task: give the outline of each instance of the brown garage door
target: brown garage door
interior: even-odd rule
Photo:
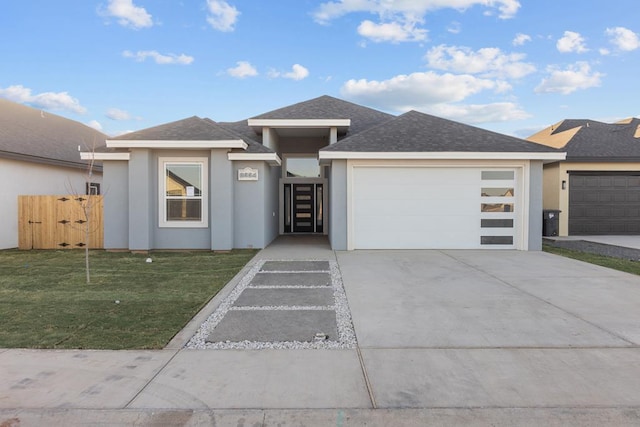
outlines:
[[[640,176],[629,173],[615,173],[583,174],[570,172],[569,219],[569,235],[627,235],[640,234]]]

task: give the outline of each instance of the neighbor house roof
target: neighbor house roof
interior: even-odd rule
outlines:
[[[84,151],[98,150],[105,145],[106,135],[92,128],[80,123],[57,115],[0,98],[0,157],[10,158],[33,162],[86,169],[87,165],[80,157],[79,148]],[[95,170],[101,170],[101,165],[95,165]]]
[[[355,153],[447,153],[456,152],[479,153],[517,153],[562,154],[559,150],[533,143],[517,138],[422,113],[415,111],[410,111],[367,130],[326,147],[321,150],[321,158],[337,157],[328,153],[350,152]],[[537,157],[546,158],[543,154]]]
[[[559,148],[567,152],[567,161],[640,161],[640,118],[631,118],[615,123],[606,123],[585,119],[567,119],[553,125],[527,138],[527,140],[548,146]]]

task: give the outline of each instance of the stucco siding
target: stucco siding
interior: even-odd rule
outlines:
[[[543,199],[543,166],[542,161],[529,161],[529,196],[528,235],[528,250],[533,251],[538,251],[542,249],[542,221]]]
[[[3,184],[0,188],[0,199],[3,203],[0,207],[0,217],[4,225],[0,229],[0,249],[16,248],[18,244],[18,195],[47,195],[84,194],[87,175],[85,171],[73,168],[67,168],[0,158],[0,180]],[[94,174],[90,181],[95,182],[102,182],[101,174]]]
[[[552,163],[554,164],[545,165],[543,169],[543,209],[559,209],[560,203],[560,198],[561,180],[559,179],[560,173],[560,163]]]
[[[127,249],[129,246],[129,239],[128,235],[129,231],[129,201],[128,162],[124,161],[105,161],[103,167],[103,178],[104,212],[104,249]]]
[[[262,248],[264,244],[265,186],[267,177],[265,171],[264,162],[232,162],[233,176],[234,197],[233,202],[234,237],[233,244],[233,248]],[[258,181],[238,181],[237,176],[238,170],[248,167],[258,170]]]
[[[265,163],[262,164],[265,172],[264,189],[265,196],[264,227],[264,242],[263,247],[266,247],[270,243],[278,236],[279,232],[280,205],[279,200],[279,180],[281,173],[281,167],[272,167]]]
[[[332,249],[337,250],[347,250],[347,160],[334,160],[329,171],[329,208],[330,212],[329,219],[329,238]]]
[[[210,168],[210,189],[209,193],[210,197],[210,216],[211,250],[229,250],[233,248],[234,244],[234,177],[233,179],[234,170],[233,163],[228,160],[226,149],[211,149]]]
[[[128,172],[129,192],[128,196],[129,204],[129,242],[128,247],[132,250],[148,250],[153,248],[152,233],[152,215],[156,211],[153,207],[153,197],[154,189],[158,187],[153,184],[153,172],[152,157],[149,149],[131,149]]]

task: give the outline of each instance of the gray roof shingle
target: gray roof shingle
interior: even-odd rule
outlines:
[[[353,135],[391,119],[395,116],[383,112],[335,98],[330,96],[325,95],[316,98],[271,111],[251,118],[254,119],[282,119],[286,120],[307,119],[351,119],[351,124],[346,136]]]
[[[273,152],[268,148],[263,146],[259,143],[236,132],[225,126],[221,125],[210,119],[194,116],[188,118],[164,124],[119,136],[111,140],[148,140],[191,141],[240,140],[245,141],[248,145],[247,150],[238,150],[242,152],[269,153]]]
[[[588,161],[592,160],[605,161],[640,161],[640,138],[635,137],[640,125],[640,119],[634,118],[628,123],[615,123],[611,124],[590,120],[565,120],[554,130],[554,134],[577,127],[582,126],[578,131],[567,143],[563,149],[567,154],[567,161]]]
[[[57,115],[0,98],[0,156],[14,158],[41,163],[45,163],[85,168],[86,164],[80,157],[78,146],[84,151],[100,150],[104,146],[107,136],[100,132],[83,124]],[[100,170],[101,166],[96,164],[96,170]]]
[[[422,113],[415,111],[411,111],[329,146],[323,148],[322,151],[384,152],[561,152],[561,151],[517,138]]]

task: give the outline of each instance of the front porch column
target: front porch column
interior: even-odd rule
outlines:
[[[233,163],[227,159],[227,149],[212,149],[209,174],[210,178],[210,219],[211,241],[211,249],[224,251],[233,249],[233,232],[234,228],[233,217],[233,208],[234,204],[233,197]]]
[[[331,127],[330,130],[330,134],[329,141],[330,145],[336,143],[337,141],[337,127]]]

